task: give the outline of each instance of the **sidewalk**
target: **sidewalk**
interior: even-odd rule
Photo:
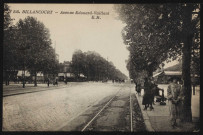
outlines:
[[[155,102],[154,109],[155,110],[150,111],[149,109],[146,111],[143,110],[143,108],[144,108],[142,104],[143,92],[142,92],[141,96],[137,96],[139,95],[135,93],[136,96],[142,112],[144,121],[147,129],[147,131],[152,132],[191,132],[196,131],[197,127],[197,125],[199,118],[197,117],[193,117],[193,122],[191,123],[187,123],[181,124],[178,120],[178,125],[180,125],[178,128],[174,129],[170,126],[169,114],[169,110],[168,101],[166,101],[166,105],[164,106],[159,105],[159,102]]]
[[[9,85],[8,86],[4,85],[3,86],[3,96],[16,95],[26,93],[38,92],[39,91],[52,90],[68,87],[72,86],[71,85],[71,83],[68,83],[66,86],[65,84],[60,82],[57,87],[57,85],[53,86],[55,85],[51,84],[50,85],[48,88],[47,84],[37,84],[37,87],[34,87],[34,84],[25,84],[25,88],[22,88],[22,85],[24,84],[18,84],[12,83]]]

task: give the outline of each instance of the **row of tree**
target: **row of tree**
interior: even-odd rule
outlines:
[[[199,60],[200,56],[200,4],[186,4],[180,3],[178,4],[128,4],[116,5],[115,8],[119,14],[121,20],[126,23],[126,25],[122,32],[124,42],[128,47],[129,52],[130,50],[130,55],[127,67],[130,73],[130,77],[137,81],[141,75],[145,77],[151,77],[153,72],[160,66],[163,62],[171,59],[174,60],[181,56],[182,56],[182,78],[184,82],[183,87],[185,98],[184,105],[184,109],[185,121],[192,121],[191,108],[191,71],[195,74],[199,74],[200,72]],[[139,74],[143,73],[142,75]]]
[[[8,5],[4,3],[4,32],[3,55],[3,68],[5,75],[4,81],[5,80],[7,86],[9,83],[9,76],[15,73],[19,70],[23,70],[25,76],[25,70],[29,72],[33,76],[35,77],[34,86],[37,86],[37,73],[40,72],[44,74],[44,76],[51,77],[48,75],[56,76],[60,69],[60,65],[56,57],[55,51],[52,46],[52,43],[50,37],[49,31],[44,25],[44,24],[33,17],[29,17],[29,16],[24,19],[20,19],[15,25],[12,24],[12,20],[10,16],[11,11]],[[79,50],[74,52],[71,63],[70,68],[70,72],[75,74],[76,78],[79,78],[80,74],[84,74],[88,80],[95,80],[100,81],[106,79],[123,80],[128,78],[122,73],[114,66],[112,62],[109,62],[105,59],[101,57],[98,53],[94,52],[83,52]]]
[[[76,50],[73,54],[72,59],[71,66],[70,64],[71,70],[71,72],[74,73],[77,78],[82,74],[86,76],[88,80],[100,81],[107,80],[122,80],[127,79],[127,76],[123,74],[120,70],[116,69],[116,68],[112,62],[110,62],[99,55],[98,53],[90,51],[86,52],[82,52],[81,50]]]
[[[5,73],[5,76],[6,84],[9,84],[9,75],[10,77],[12,71],[21,70],[28,70],[31,74],[31,75],[35,76],[35,86],[37,86],[37,84],[36,77],[38,72],[42,72],[44,74],[54,74],[57,72],[58,62],[56,58],[55,50],[53,49],[52,44],[50,37],[49,31],[44,25],[44,24],[33,17],[27,17],[23,20],[21,19],[14,25],[12,24],[12,20],[10,16],[10,14],[11,10],[10,10],[8,5],[4,3],[4,28],[3,51],[3,69]]]

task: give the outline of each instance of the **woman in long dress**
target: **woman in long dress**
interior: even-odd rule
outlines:
[[[152,84],[148,78],[145,78],[144,87],[144,94],[142,104],[142,105],[146,106],[144,108],[144,110],[147,110],[148,107],[150,107],[150,110],[154,109],[152,105],[153,101],[153,97]]]

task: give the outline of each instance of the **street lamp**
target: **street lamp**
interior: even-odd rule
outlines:
[[[28,48],[29,49],[31,48],[29,46],[25,46],[19,49],[22,51],[23,51],[23,73],[22,71],[23,79],[23,88],[25,88],[25,52]]]

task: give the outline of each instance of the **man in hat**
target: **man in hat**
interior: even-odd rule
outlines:
[[[180,106],[182,98],[182,94],[181,85],[179,84],[177,84],[177,79],[176,77],[172,77],[171,79],[172,81],[169,85],[167,90],[167,94],[169,106],[170,117],[171,123],[171,125],[174,129],[177,125],[176,120],[180,118],[180,113],[181,109],[180,111],[181,107]]]

